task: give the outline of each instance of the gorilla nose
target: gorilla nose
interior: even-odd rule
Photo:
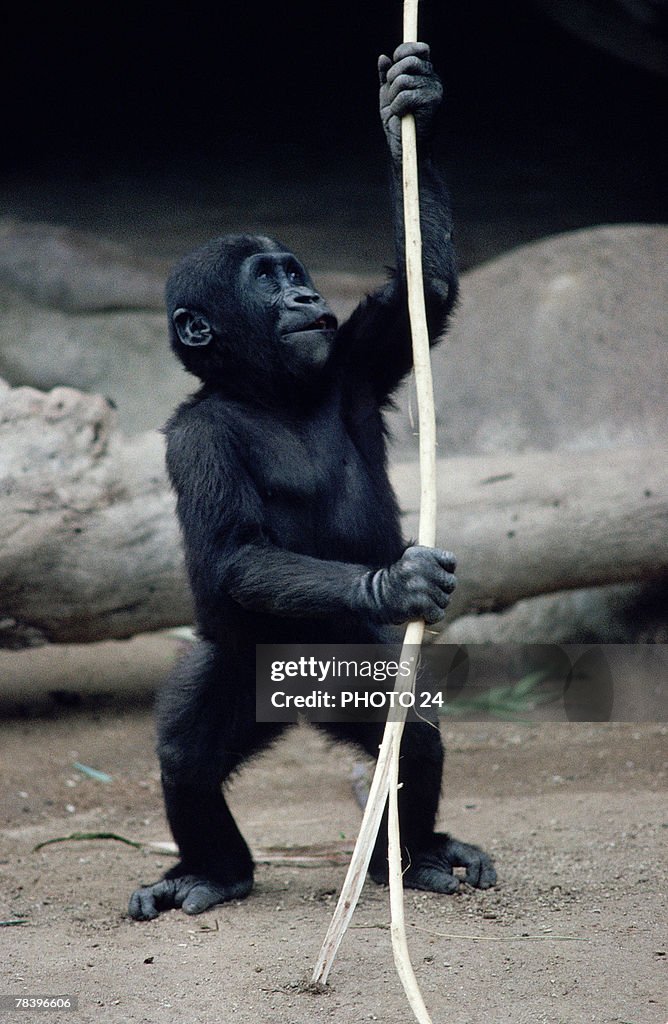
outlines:
[[[298,288],[290,291],[285,294],[284,300],[287,308],[297,309],[305,305],[310,305],[321,301],[319,294],[308,288]]]

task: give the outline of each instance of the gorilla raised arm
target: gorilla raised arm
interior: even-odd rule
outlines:
[[[171,346],[186,368],[202,381],[201,389],[179,408],[166,426],[168,471],[175,490],[200,638],[175,670],[158,699],[158,746],[167,814],[181,859],[159,882],[137,890],[130,899],[130,916],[146,920],[174,906],[193,914],[251,891],[253,861],[220,788],[242,762],[273,741],[285,726],[255,722],[255,645],[261,643],[372,643],[388,639],[390,626],[418,617],[431,624],[442,618],[454,585],[454,557],[447,551],[406,544],[401,535],[397,504],[387,477],[383,407],[412,364],[403,257],[403,218],[399,184],[401,165],[400,116],[415,114],[420,152],[424,282],[431,342],[443,332],[457,292],[448,196],[429,152],[432,117],[442,95],[425,43],[405,44],[379,61],[381,118],[389,148],[392,171],[397,271],[385,286],[365,299],[341,327],[297,257],[269,238],[241,235],[215,239],[185,258],[171,273],[166,290]],[[491,861],[481,850],[434,831],[444,755],[439,734],[430,724],[408,725],[402,745],[400,815],[408,886],[450,893],[460,886],[453,867],[465,866],[467,882],[485,889],[496,880]],[[327,723],[319,727],[375,756],[383,730],[375,725]],[[369,871],[378,882],[387,879],[386,826],[380,832]]]

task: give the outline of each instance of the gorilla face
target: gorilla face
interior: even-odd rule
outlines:
[[[316,291],[306,270],[293,254],[286,252],[261,252],[247,257],[241,265],[239,279],[248,302],[256,306],[258,323],[271,324],[271,333],[280,346],[281,357],[295,373],[320,369],[328,360],[338,323],[326,303]]]
[[[215,240],[181,260],[170,276],[167,286],[167,301],[172,345],[185,367],[209,384],[239,380],[239,374],[250,375],[254,382],[253,394],[265,384],[276,390],[282,379],[306,380],[326,367],[336,335],[337,321],[326,303],[316,291],[308,273],[295,256],[270,239],[253,236],[228,236]]]

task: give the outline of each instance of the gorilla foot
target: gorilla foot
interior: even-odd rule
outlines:
[[[242,881],[224,884],[193,874],[187,874],[175,877],[165,878],[155,884],[137,889],[130,897],[128,913],[134,920],[150,920],[156,918],[161,912],[181,907],[186,914],[198,914],[218,904],[246,897],[251,890],[253,883],[252,877]]]
[[[461,881],[481,889],[491,888],[496,882],[496,872],[491,859],[486,853],[476,846],[458,841],[445,834],[435,833],[429,846],[418,855],[403,874],[403,883],[406,888],[410,888],[450,894],[459,891]],[[383,871],[372,868],[370,872],[375,881],[385,884],[389,881],[386,865]],[[465,867],[465,875],[461,878],[453,872],[456,867]]]

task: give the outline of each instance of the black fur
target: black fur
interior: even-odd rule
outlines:
[[[172,348],[186,367],[203,381],[200,390],[177,410],[167,426],[167,465],[175,491],[201,639],[175,670],[158,701],[159,752],[167,814],[182,859],[161,881],[136,891],[130,899],[130,916],[146,920],[173,906],[195,914],[216,903],[246,895],[252,885],[252,858],[221,793],[221,784],[251,755],[267,746],[285,727],[255,722],[255,645],[259,643],[367,643],[389,639],[388,625],[421,616],[431,623],[441,618],[454,585],[454,558],[448,552],[406,545],[401,534],[397,504],[387,477],[383,408],[412,364],[403,261],[403,217],[399,189],[401,151],[398,114],[415,112],[418,127],[425,290],[431,341],[443,333],[457,290],[448,196],[427,149],[432,115],[442,92],[424,44],[408,44],[380,61],[381,115],[391,154],[398,271],[384,287],[366,299],[340,328],[298,260],[276,241],[247,235],[217,238],[183,260],[171,273],[166,290]],[[438,731],[426,724],[408,725],[402,747],[400,813],[408,885],[449,893],[459,886],[452,868],[463,865],[469,882],[483,888],[494,883],[494,869],[483,852],[434,832],[444,755]],[[327,724],[326,732],[376,755],[382,733],[378,726]],[[382,829],[369,870],[376,880],[386,880],[386,829]]]

